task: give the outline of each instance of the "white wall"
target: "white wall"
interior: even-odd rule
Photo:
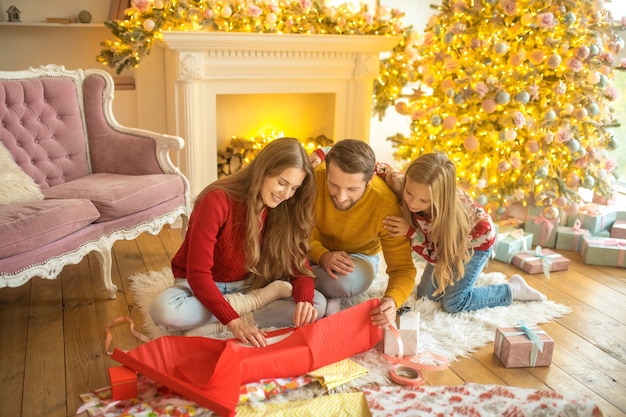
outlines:
[[[91,13],[93,22],[101,23],[107,18],[110,4],[108,0],[5,0],[0,0],[0,21],[8,21],[6,10],[12,5],[16,7],[21,11],[21,22],[45,22],[47,17],[56,18],[72,18],[77,19],[78,13],[83,10],[87,10]]]

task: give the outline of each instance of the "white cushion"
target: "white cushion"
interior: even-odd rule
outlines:
[[[44,196],[38,186],[32,178],[23,171],[15,161],[12,155],[0,141],[0,205],[5,205],[20,202],[25,202],[44,199]]]

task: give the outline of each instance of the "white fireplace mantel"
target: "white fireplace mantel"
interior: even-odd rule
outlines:
[[[373,35],[320,35],[191,32],[163,32],[163,43],[166,48],[166,74],[168,97],[168,125],[171,133],[182,136],[187,143],[179,163],[190,180],[192,196],[196,195],[208,184],[217,178],[217,96],[224,94],[292,94],[329,93],[335,96],[335,106],[333,139],[354,138],[369,141],[373,86],[379,70],[379,54],[390,50],[399,42],[399,38]]]

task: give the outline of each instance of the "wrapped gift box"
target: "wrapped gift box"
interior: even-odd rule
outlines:
[[[538,326],[531,327],[524,325],[520,325],[516,327],[497,328],[494,345],[494,352],[506,368],[550,366],[554,347],[554,341],[542,330]]]
[[[544,247],[554,248],[556,244],[557,232],[557,228],[559,225],[559,219],[548,219],[541,215],[537,216],[530,216],[526,221],[524,225],[524,229],[527,233],[531,233],[533,236],[533,240],[532,244],[536,246],[537,245]]]
[[[580,227],[580,223],[572,227],[564,226],[559,226],[557,230],[556,249],[558,250],[577,251],[578,252],[582,246],[582,236],[589,236],[590,232],[587,230]]]
[[[626,239],[602,238],[594,236],[583,237],[583,243],[581,249],[581,253],[583,260],[586,264],[610,266],[622,267],[622,268],[626,267],[625,259],[626,253]]]
[[[540,247],[536,247],[534,251],[519,252],[514,255],[511,261],[512,264],[530,274],[544,273],[548,277],[550,272],[560,271],[569,269],[570,260],[562,255],[548,249],[544,249]]]
[[[616,197],[615,191],[611,191],[608,196],[604,196],[595,192],[594,193],[592,197],[592,203],[596,203],[604,205],[612,205],[615,203]]]
[[[415,311],[409,311],[399,316],[399,323],[398,330],[403,346],[403,356],[412,356],[417,355],[419,344],[419,335],[420,313]],[[398,355],[399,352],[398,339],[389,329],[385,329],[384,334],[384,348],[383,350],[386,355]]]
[[[572,215],[568,215],[567,222],[567,226],[573,226],[577,219],[579,220],[582,228],[589,230],[592,235],[604,230],[609,230],[616,219],[617,215],[617,211],[615,207],[609,206],[604,206],[596,204],[588,204],[579,208],[578,214]]]
[[[138,397],[137,396],[137,385],[138,377],[136,372],[124,366],[116,366],[108,369],[109,376],[112,396],[113,400],[124,400]]]
[[[612,225],[610,235],[611,238],[622,239],[626,239],[626,220],[616,220],[614,224]]]
[[[526,232],[522,229],[498,227],[498,233],[493,247],[493,251],[495,259],[509,264],[514,254],[520,251],[529,251],[532,247],[533,235]]]
[[[610,238],[610,230],[602,230],[595,233],[592,233],[591,236],[603,238]]]

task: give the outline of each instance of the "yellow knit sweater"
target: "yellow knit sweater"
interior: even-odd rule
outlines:
[[[350,254],[357,253],[375,255],[382,250],[386,264],[389,280],[385,295],[393,298],[398,308],[407,300],[415,284],[416,269],[412,259],[410,243],[407,237],[391,237],[383,227],[383,219],[387,216],[402,216],[396,196],[380,177],[374,176],[361,199],[351,209],[344,211],[336,209],[327,189],[325,163],[315,169],[317,185],[317,191],[315,207],[315,220],[316,226],[311,237],[311,260],[317,264],[321,256],[328,251],[344,251]]]

